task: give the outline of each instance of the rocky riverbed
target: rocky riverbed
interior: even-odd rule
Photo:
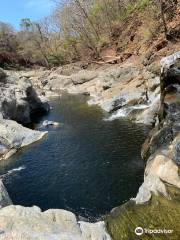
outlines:
[[[36,89],[38,89],[39,94],[45,95],[47,97],[59,95],[64,91],[73,94],[82,94],[90,96],[88,103],[91,105],[96,104],[106,111],[112,113],[114,119],[124,115],[139,123],[150,124],[148,125],[154,124],[159,105],[160,87],[160,78],[158,73],[151,72],[140,63],[137,61],[129,60],[125,63],[120,65],[108,66],[105,68],[99,68],[95,70],[85,70],[77,69],[64,72],[60,69],[52,70],[53,71],[47,70],[30,71],[16,73],[18,77],[23,77],[31,80]]]
[[[30,122],[31,114],[37,111],[49,111],[48,103],[36,94],[47,97],[60,94],[65,90],[71,93],[82,93],[90,96],[89,104],[97,104],[107,111],[119,116],[118,112],[127,110],[127,115],[135,121],[147,124],[154,124],[155,128],[150,133],[142,149],[142,156],[146,164],[144,182],[140,188],[136,198],[112,211],[107,217],[105,222],[92,223],[79,222],[72,213],[62,210],[49,210],[42,213],[38,207],[26,208],[19,206],[13,206],[6,190],[1,182],[0,204],[4,208],[0,209],[0,224],[2,232],[0,239],[52,239],[107,240],[111,238],[116,240],[138,239],[133,230],[139,226],[146,228],[166,228],[174,230],[172,239],[179,239],[180,235],[178,225],[180,214],[180,180],[179,176],[180,140],[179,132],[180,106],[180,93],[179,89],[180,77],[180,52],[161,60],[161,77],[132,62],[127,62],[119,67],[111,67],[105,70],[90,71],[86,70],[67,75],[59,74],[58,69],[53,71],[32,71],[16,73],[9,72],[7,77],[2,70],[0,74],[1,82],[0,104],[1,108],[1,124],[2,132],[0,136],[0,148],[1,158],[6,158],[22,147],[40,139],[45,133],[26,129],[16,122],[25,123]],[[145,234],[142,239],[152,239],[153,235]],[[162,234],[158,239],[164,239]],[[105,230],[105,223],[108,231]]]

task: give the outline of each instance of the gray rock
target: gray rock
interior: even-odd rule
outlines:
[[[167,183],[174,186],[178,188],[180,188],[180,178],[178,172],[178,167],[173,160],[167,156],[172,155],[171,150],[174,148],[175,142],[173,142],[170,152],[168,149],[165,151],[157,152],[157,154],[148,160],[146,167],[145,172],[144,182],[140,188],[136,198],[133,200],[135,200],[137,204],[148,202],[151,199],[152,193],[157,194],[155,195],[161,194],[167,197],[168,197],[168,192],[167,194],[165,183]]]
[[[150,105],[148,105],[150,106],[141,113],[136,116],[135,122],[140,123],[142,123],[146,125],[155,125],[156,121],[157,121],[157,117],[160,106],[160,99],[158,99]]]
[[[82,84],[92,80],[96,78],[98,75],[97,73],[93,71],[83,70],[81,71],[80,71],[76,74],[72,74],[71,77],[72,81],[75,85],[80,84]]]
[[[0,181],[0,209],[9,205],[12,205],[12,202],[6,189],[1,179]]]
[[[9,206],[0,210],[0,225],[2,230],[1,239],[5,239],[18,240],[22,239],[25,240],[30,240],[34,239],[39,240],[98,240],[110,240],[110,236],[106,233],[105,229],[105,225],[102,221],[94,224],[92,223],[78,222],[74,214],[70,212],[63,210],[58,209],[50,210],[43,212],[37,207],[26,208],[21,206]]]
[[[82,94],[90,96],[91,98],[87,103],[91,105],[97,104],[106,111],[111,112],[118,110],[119,108],[127,106],[127,107],[147,103],[147,94],[150,102],[154,102],[155,95],[160,94],[155,92],[159,85],[159,79],[156,75],[151,73],[146,70],[141,68],[133,63],[129,62],[122,65],[110,67],[106,69],[101,70],[101,69],[93,71],[85,70],[78,71],[73,74],[69,76],[65,75],[60,71],[56,70],[51,71],[39,72],[32,71],[20,74],[23,76],[29,77],[33,83],[35,87],[41,89],[47,97],[56,96],[60,96],[64,90],[73,94]],[[148,115],[153,112],[154,111],[149,111]],[[138,116],[139,111],[137,111]]]
[[[3,70],[3,69],[0,68],[0,83],[2,83],[6,82],[6,74]]]
[[[167,197],[168,195],[166,191],[165,184],[164,186],[163,182],[154,174],[146,176],[144,182],[139,189],[138,193],[136,197],[137,198],[131,199],[133,200],[137,203],[135,204],[142,204],[147,202],[150,201],[152,194],[152,193],[157,194],[155,195],[161,194]]]
[[[136,198],[135,199],[136,203],[143,203],[148,201],[151,199],[152,193],[156,194],[162,194],[168,198],[168,194],[166,190],[166,184],[180,188],[179,166],[180,156],[180,138],[179,134],[180,108],[179,98],[180,99],[179,87],[180,81],[180,51],[174,54],[161,60],[161,67],[162,65],[161,74],[161,98],[159,116],[158,120],[159,124],[151,131],[149,136],[143,146],[142,151],[142,156],[147,162],[145,171],[144,182],[140,188]]]
[[[179,62],[180,58],[180,51],[178,52],[177,52],[169,56],[162,59],[161,62],[161,72],[169,70],[171,66],[175,64],[175,65]],[[180,67],[179,65],[178,63],[178,67]]]
[[[178,166],[180,166],[180,134],[175,138],[174,142],[173,157],[174,162],[175,161]]]
[[[32,114],[38,111],[39,112],[48,112],[49,110],[49,105],[47,101],[47,100],[39,98],[30,81],[26,78],[17,78],[15,77],[13,82],[11,82],[11,76],[7,76],[7,83],[4,84],[0,86],[0,111],[4,118],[7,119],[12,119],[22,123],[30,123],[31,121],[31,114]]]
[[[39,140],[44,137],[47,133],[48,132],[44,132],[36,131],[26,128],[14,121],[10,120],[4,120],[4,119],[0,121],[0,160],[3,159],[7,159],[19,149],[23,147],[31,144]]]

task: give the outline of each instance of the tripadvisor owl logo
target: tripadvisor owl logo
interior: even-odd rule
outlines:
[[[137,227],[135,230],[135,234],[139,236],[143,235],[144,231],[142,227]]]

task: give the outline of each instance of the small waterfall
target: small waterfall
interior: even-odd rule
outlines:
[[[158,95],[153,97],[152,101],[150,101],[146,104],[140,104],[132,106],[124,107],[122,107],[122,108],[118,110],[110,116],[106,118],[104,118],[104,121],[112,121],[116,119],[127,117],[128,117],[129,114],[134,110],[143,110],[147,109],[151,107],[159,101],[160,101],[160,96],[158,93]]]
[[[112,121],[119,118],[123,118],[128,116],[133,110],[141,110],[146,109],[150,106],[145,104],[141,104],[139,105],[138,105],[127,107],[122,108],[118,110],[109,117],[104,119],[106,121]]]

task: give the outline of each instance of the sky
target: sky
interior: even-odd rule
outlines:
[[[53,0],[0,0],[0,21],[7,22],[11,24],[14,28],[18,30],[19,28],[19,24],[21,19],[25,18],[29,18],[34,21],[39,20],[46,16],[48,16],[51,12],[54,6]]]

